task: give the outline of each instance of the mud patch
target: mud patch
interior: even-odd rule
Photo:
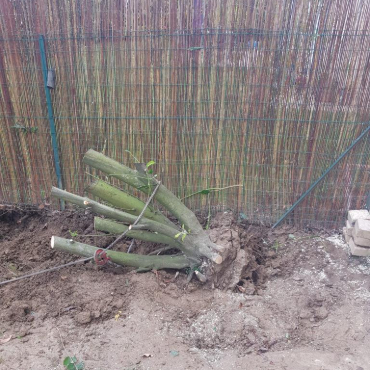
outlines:
[[[126,295],[129,288],[123,284],[121,276],[128,270],[111,267],[103,270],[90,263],[76,265],[69,269],[65,268],[54,272],[48,272],[19,282],[6,285],[2,287],[2,293],[0,317],[3,323],[3,330],[11,326],[15,328],[20,327],[25,323],[33,323],[36,319],[43,320],[49,317],[60,317],[64,315],[72,315],[80,323],[106,318],[113,310],[124,309],[122,300],[118,297]],[[78,259],[68,254],[61,253],[50,248],[50,239],[52,235],[60,235],[67,238],[83,239],[85,242],[104,247],[113,239],[105,236],[89,236],[94,234],[92,227],[92,216],[77,212],[48,212],[44,211],[25,215],[13,212],[5,215],[0,223],[0,245],[2,256],[0,266],[1,281],[9,279],[63,264]],[[80,319],[85,314],[85,320]]]
[[[215,218],[210,237],[234,245],[230,252],[236,255],[235,265],[229,258],[230,272],[225,270],[218,275],[214,285],[203,285],[195,281],[187,285],[185,273],[175,277],[174,271],[162,271],[138,274],[129,269],[114,266],[98,268],[90,262],[1,287],[0,338],[13,337],[10,341],[0,345],[0,367],[24,370],[63,370],[62,362],[64,357],[74,355],[91,370],[140,369],[224,369],[248,367],[259,370],[281,369],[296,370],[318,369],[333,370],[353,370],[366,369],[370,360],[368,348],[370,344],[370,320],[368,304],[370,297],[370,259],[350,257],[340,235],[310,234],[286,227],[273,232],[257,226],[237,223],[227,214]],[[8,215],[0,221],[0,276],[2,280],[74,260],[73,256],[52,250],[49,245],[51,235],[71,237],[70,230],[82,241],[103,247],[110,243],[111,237],[95,236],[91,228],[93,216],[72,212],[55,213],[45,211],[24,218],[19,214]],[[138,245],[136,251],[145,253],[155,246]],[[130,242],[124,242],[116,249],[125,250]],[[225,289],[215,289],[216,284]]]

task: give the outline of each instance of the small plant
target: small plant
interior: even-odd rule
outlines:
[[[77,231],[73,231],[69,230],[69,232],[72,238],[77,237],[78,236],[78,232]]]
[[[122,313],[121,309],[120,312],[119,310],[115,316],[114,315],[115,321],[119,321],[118,320],[120,317]]]
[[[211,188],[203,189],[199,191],[193,193],[182,198],[181,200],[183,200],[199,194],[204,195],[208,195],[212,192],[217,192],[232,188],[237,187],[243,187],[243,185],[232,185],[230,186],[229,186],[221,188]]]
[[[157,175],[153,175],[153,169],[149,168],[152,166],[157,163],[155,161],[151,160],[145,164],[140,162],[137,157],[132,154],[129,150],[125,150],[135,161],[135,165],[137,170],[143,177],[147,179],[147,184],[140,187],[139,186],[139,190],[144,189],[148,189],[150,194],[152,191],[152,177],[157,177]]]
[[[63,364],[66,370],[84,370],[85,367],[83,362],[78,362],[77,358],[75,356],[71,357],[70,358],[69,356],[64,359]]]
[[[190,229],[188,232],[185,228],[184,223],[181,228],[182,230],[182,231],[178,233],[173,237],[176,239],[180,237],[181,235],[181,241],[183,242],[185,240],[186,236],[190,234]]]
[[[27,127],[22,125],[18,123],[17,123],[13,126],[11,126],[12,128],[20,131],[24,133],[37,133],[38,131],[38,127]]]
[[[274,249],[275,249],[276,254],[278,251],[278,249],[280,245],[281,244],[277,241],[275,241],[272,247]]]
[[[149,174],[153,174],[153,170],[149,168],[156,163],[156,162],[152,160],[150,161],[146,164],[147,172]]]

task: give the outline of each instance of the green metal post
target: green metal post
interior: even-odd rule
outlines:
[[[47,86],[47,75],[48,73],[46,56],[45,49],[45,45],[44,36],[40,34],[39,39],[39,44],[43,75],[45,92],[48,112],[48,116],[50,128],[52,143],[54,157],[54,161],[57,179],[59,189],[63,189],[62,177],[61,172],[59,156],[55,124],[52,105],[50,90]],[[60,203],[62,211],[65,207],[65,204],[63,200]]]
[[[370,123],[369,125],[353,143],[334,161],[331,165],[320,177],[320,178],[313,183],[306,192],[301,195],[301,196],[283,216],[271,227],[274,228],[276,227],[299,205],[312,191],[326,176],[339,162],[341,160],[350,152],[353,148],[366,134],[370,132]]]

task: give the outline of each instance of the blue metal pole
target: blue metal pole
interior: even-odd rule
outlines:
[[[283,216],[271,227],[274,228],[276,227],[299,205],[312,191],[326,176],[353,148],[366,134],[370,132],[370,123],[369,125],[353,143],[341,154],[321,176],[320,178],[313,183],[305,193],[301,195],[301,196]]]
[[[63,186],[61,173],[59,156],[55,124],[52,105],[51,98],[50,90],[47,86],[47,76],[48,72],[47,65],[45,49],[45,43],[43,35],[39,35],[39,44],[43,75],[45,91],[48,112],[48,116],[50,128],[52,143],[54,158],[55,167],[58,185],[59,189],[63,189]],[[61,203],[61,209],[63,210],[65,205],[63,200]]]

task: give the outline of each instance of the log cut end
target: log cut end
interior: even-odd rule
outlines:
[[[216,255],[212,258],[213,262],[215,262],[217,264],[221,264],[223,260],[223,259],[220,255]]]

